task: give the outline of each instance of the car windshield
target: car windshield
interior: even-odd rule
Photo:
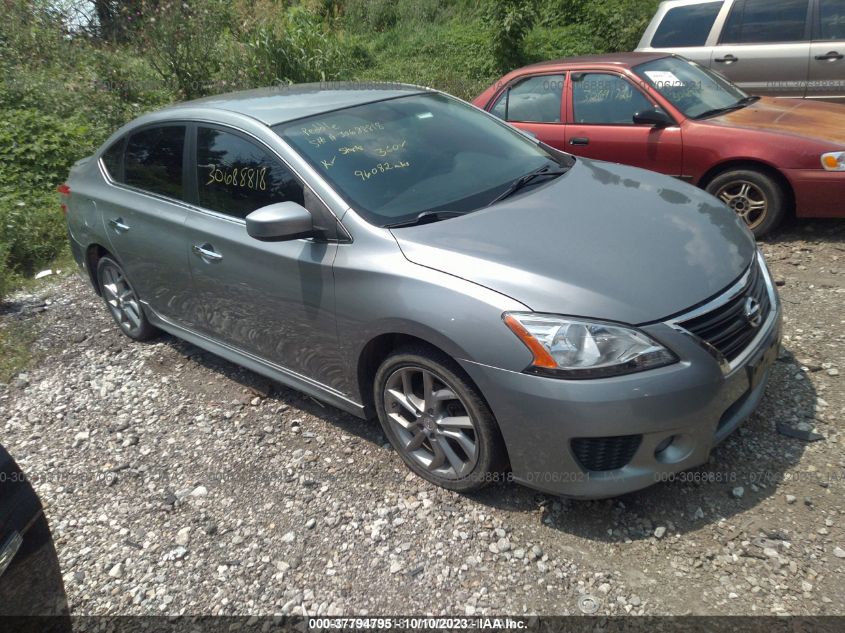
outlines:
[[[647,84],[656,90],[689,118],[702,118],[743,106],[748,95],[732,84],[711,71],[689,60],[676,57],[665,57],[641,64],[633,68],[634,72]]]
[[[473,211],[490,204],[517,179],[546,166],[552,171],[571,158],[565,155],[555,157],[535,142],[492,117],[458,100],[435,92],[405,96],[348,108],[275,126],[273,130],[287,141],[368,221],[381,227],[412,221],[424,214],[430,219],[439,219]],[[536,179],[538,185],[548,179]]]

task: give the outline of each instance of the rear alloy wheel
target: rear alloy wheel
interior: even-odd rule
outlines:
[[[127,336],[138,341],[148,340],[156,335],[158,331],[148,320],[144,312],[139,298],[124,272],[118,263],[110,257],[104,256],[99,261],[97,268],[97,277],[102,297],[115,321]]]
[[[430,482],[448,489],[464,492],[476,490],[490,482],[498,480],[504,458],[501,436],[489,407],[450,359],[424,347],[400,351],[386,360],[377,373],[375,397],[380,422],[390,442],[411,470]]]
[[[717,197],[742,218],[755,237],[761,237],[776,227],[784,216],[787,198],[780,184],[768,175],[755,170],[733,170],[719,175],[706,186],[707,191]]]

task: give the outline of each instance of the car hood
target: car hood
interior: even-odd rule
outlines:
[[[706,120],[711,123],[797,135],[827,142],[833,142],[845,145],[845,107],[837,104],[811,101],[804,99],[782,99],[762,98],[750,106]]]
[[[710,195],[672,178],[622,165],[579,159],[568,173],[552,181],[470,215],[392,231],[404,255],[414,263],[451,274],[503,293],[536,311],[644,324],[681,312],[722,291],[743,273],[752,260],[756,248],[754,239],[738,217]]]

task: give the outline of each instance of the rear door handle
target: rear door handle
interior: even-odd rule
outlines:
[[[739,61],[740,59],[731,54],[728,54],[721,58],[715,58],[714,61],[718,63],[732,64]]]
[[[201,245],[193,245],[192,249],[194,254],[210,262],[216,262],[222,260],[223,257],[220,253],[216,252],[210,244],[206,243]]]
[[[570,145],[579,146],[584,146],[589,145],[590,139],[586,137],[575,137],[570,140]]]
[[[815,56],[815,59],[819,61],[833,61],[842,60],[845,55],[838,53],[838,51],[831,51],[824,55]]]
[[[129,226],[125,224],[122,217],[114,218],[109,220],[109,224],[117,233],[121,233],[130,230]]]

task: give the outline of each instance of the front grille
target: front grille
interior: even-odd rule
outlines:
[[[576,459],[583,468],[588,471],[608,471],[620,469],[629,463],[639,447],[642,440],[642,435],[628,435],[626,436],[579,438],[571,440],[571,447]]]
[[[760,325],[765,322],[771,310],[771,303],[764,276],[759,263],[756,258],[748,276],[747,282],[741,290],[729,300],[710,311],[689,320],[677,322],[680,326],[702,339],[721,352],[728,361],[732,361],[740,355],[759,332]],[[745,313],[747,300],[750,296],[758,302],[760,320],[758,326],[754,327]]]

